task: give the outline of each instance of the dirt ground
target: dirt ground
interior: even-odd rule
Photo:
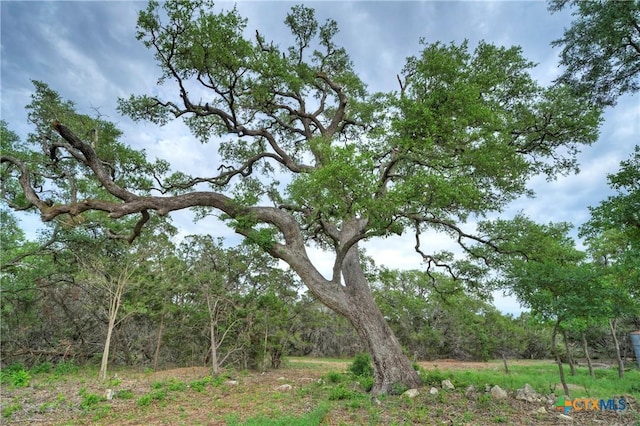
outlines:
[[[179,368],[155,372],[134,372],[126,369],[113,374],[109,383],[101,383],[92,378],[63,377],[50,382],[34,380],[30,387],[0,391],[2,410],[18,402],[20,406],[11,416],[2,418],[1,424],[69,425],[225,425],[258,416],[274,419],[284,416],[302,416],[316,409],[323,401],[327,401],[327,390],[320,390],[319,382],[331,371],[346,371],[348,361],[301,358],[288,359],[285,369],[263,372],[229,372],[223,384],[198,392],[192,389],[194,383],[210,376],[210,369],[206,367]],[[637,426],[636,421],[614,416],[580,416],[572,421],[561,421],[551,407],[545,414],[531,414],[540,406],[513,399],[501,405],[468,401],[462,392],[449,393],[445,399],[438,399],[425,390],[414,400],[398,397],[390,397],[374,404],[361,395],[358,400],[330,401],[332,407],[322,419],[322,425],[398,424],[439,425],[493,425],[498,424],[523,425],[552,425],[561,424]],[[463,362],[452,360],[438,360],[418,363],[425,369],[502,369],[502,362]],[[130,398],[105,401],[104,397],[110,390],[117,392],[129,392]],[[90,409],[81,407],[90,395],[98,396],[102,400]],[[143,406],[140,402],[144,396],[159,394],[166,395]],[[291,385],[291,391],[277,390],[283,384]],[[182,384],[183,388],[172,390],[170,383]],[[510,365],[524,363],[528,361],[512,361]]]

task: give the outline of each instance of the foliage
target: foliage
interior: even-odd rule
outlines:
[[[80,407],[84,410],[89,410],[93,409],[101,402],[106,399],[96,394],[91,393],[87,392],[86,388],[82,388],[79,390],[79,394],[81,397]]]
[[[587,93],[595,102],[607,105],[613,105],[621,94],[637,92],[640,88],[640,69],[637,65],[640,61],[640,4],[637,0],[612,2],[600,1],[552,0],[548,8],[553,12],[560,11],[568,5],[572,5],[574,20],[570,27],[566,29],[563,37],[553,42],[552,46],[562,46],[561,63],[567,68],[558,79],[559,82],[567,84],[581,93]]]
[[[243,422],[239,422],[230,415],[227,419],[227,424],[231,426],[270,426],[274,425],[289,426],[293,426],[298,425],[302,426],[313,425],[320,425],[326,415],[330,410],[330,405],[323,403],[307,414],[298,417],[296,416],[283,416],[278,419],[266,418],[261,416],[248,418]]]
[[[591,217],[580,229],[581,236],[585,237],[592,257],[597,264],[605,267],[606,281],[617,295],[617,300],[612,307],[620,312],[637,313],[639,308],[637,301],[640,300],[640,288],[637,284],[640,280],[640,272],[637,267],[640,262],[640,186],[640,146],[636,146],[629,159],[621,162],[619,171],[608,176],[609,186],[616,191],[616,195],[611,196],[604,200],[597,206],[590,208]]]
[[[374,372],[371,362],[371,358],[369,354],[363,353],[357,355],[348,369],[354,376],[359,377],[372,377]]]

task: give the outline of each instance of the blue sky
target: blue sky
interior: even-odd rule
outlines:
[[[74,101],[81,112],[90,114],[96,109],[108,119],[117,123],[124,132],[124,140],[136,148],[146,149],[149,156],[167,159],[178,170],[207,170],[215,148],[195,141],[179,122],[160,129],[150,124],[133,123],[115,111],[117,98],[169,89],[169,85],[156,88],[158,73],[151,54],[135,38],[137,11],[145,7],[145,2],[23,2],[1,1],[1,118],[9,123],[9,128],[23,137],[30,131],[24,108],[32,92],[31,79],[45,81],[64,98]],[[349,52],[356,68],[371,90],[397,90],[397,77],[407,56],[418,54],[420,36],[428,42],[459,43],[466,39],[472,47],[481,40],[505,46],[520,45],[527,59],[539,64],[532,74],[543,84],[549,84],[560,72],[558,65],[558,49],[552,49],[549,42],[560,37],[572,19],[570,11],[554,14],[548,13],[545,2],[428,2],[354,2],[333,1],[305,3],[315,8],[320,22],[331,17],[338,22],[340,29],[338,40]],[[635,144],[640,143],[640,99],[637,95],[622,97],[617,106],[607,110],[598,142],[580,153],[581,173],[548,182],[543,178],[534,178],[529,185],[537,193],[537,198],[517,200],[505,213],[505,218],[521,211],[539,222],[566,221],[578,226],[588,219],[588,206],[593,206],[610,194],[605,175],[616,171],[621,160],[628,158]],[[287,30],[282,21],[293,2],[238,2],[239,12],[249,19],[247,31],[252,34],[259,28],[262,35],[282,45],[287,45]],[[411,236],[367,244],[367,252],[378,262],[392,268],[420,268],[420,260],[413,251],[413,242]],[[189,212],[181,212],[173,216],[183,235],[204,232],[236,239],[231,232],[214,221],[194,223]],[[455,248],[453,242],[441,235],[433,235],[428,242],[433,251]],[[515,301],[497,294],[495,304],[501,311],[516,313],[521,310]],[[317,251],[312,251],[320,269],[330,270],[332,259]],[[23,226],[32,230],[38,225],[37,217],[23,219]],[[228,10],[234,3],[218,2],[218,6]]]

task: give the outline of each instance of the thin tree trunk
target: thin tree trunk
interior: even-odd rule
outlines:
[[[269,333],[269,316],[268,307],[266,308],[265,317],[265,330],[264,341],[263,354],[262,371],[264,372],[266,371],[267,355],[268,331]]]
[[[619,342],[617,336],[616,329],[617,323],[617,319],[610,319],[609,321],[610,329],[616,353],[616,358],[618,366],[618,372],[619,378],[624,378],[624,363],[621,356]]]
[[[576,375],[575,361],[574,361],[573,357],[569,343],[568,335],[566,330],[563,330],[563,340],[565,347],[567,358],[570,368],[571,375],[574,376]]]
[[[563,387],[564,394],[568,397],[570,396],[568,385],[567,385],[564,372],[562,361],[560,354],[557,348],[557,341],[556,343],[558,329],[560,322],[560,318],[556,322],[552,335],[551,348],[558,366],[561,383]]]
[[[211,344],[211,357],[212,371],[216,376],[219,372],[219,368],[218,361],[216,332],[215,331],[217,325],[216,314],[218,299],[214,302],[213,306],[212,306],[210,293],[206,292],[207,303],[210,319],[209,323]]]
[[[585,357],[586,358],[590,376],[595,377],[591,358],[589,353],[588,346],[586,338],[586,334],[582,330],[581,335],[582,346]]]
[[[505,374],[509,374],[509,372],[507,360],[506,356],[503,352],[501,355],[502,357],[505,373]]]
[[[122,290],[119,285],[118,285],[114,294],[110,302],[107,334],[104,345],[99,376],[102,381],[106,380],[107,375],[107,371],[111,341],[112,336],[115,325],[117,314],[119,309]]]
[[[158,330],[157,341],[155,350],[154,355],[154,370],[157,370],[158,368],[159,355],[162,341],[163,327],[165,314],[164,310],[161,315],[159,328]]]

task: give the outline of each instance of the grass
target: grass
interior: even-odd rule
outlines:
[[[29,370],[18,368],[4,372],[1,394],[2,424],[42,423],[56,425],[164,424],[293,425],[334,424],[338,425],[469,424],[477,425],[520,424],[535,425],[558,424],[557,413],[552,405],[529,403],[511,398],[500,402],[484,392],[486,386],[498,385],[512,394],[528,382],[539,394],[548,395],[559,384],[557,366],[550,361],[532,362],[511,362],[509,375],[505,374],[499,362],[465,366],[449,363],[422,363],[420,374],[425,384],[419,395],[413,399],[398,395],[387,395],[374,398],[364,390],[369,386],[365,374],[357,375],[349,370],[349,360],[292,358],[286,364],[286,368],[263,373],[227,371],[214,377],[209,369],[202,367],[177,369],[163,372],[119,370],[117,376],[105,382],[97,381],[97,370],[66,365],[62,368],[47,366]],[[608,399],[621,395],[633,402],[630,409],[620,416],[612,412],[571,412],[581,426],[608,424],[640,424],[640,372],[637,368],[627,371],[625,379],[618,379],[616,370],[597,369],[596,378],[591,378],[585,368],[578,368],[576,376],[567,375],[567,380],[572,386],[572,398],[586,397]],[[439,388],[443,379],[450,379],[457,389],[430,394],[430,386]],[[479,391],[474,397],[467,397],[464,390],[471,384]],[[29,375],[29,385],[25,388],[16,377],[27,377],[21,371]],[[288,392],[275,389],[285,383],[293,387]],[[542,406],[546,407],[546,413],[532,414]],[[110,400],[104,398],[108,391],[115,396]],[[394,393],[400,394],[405,389],[399,386]],[[227,380],[235,380],[238,384],[228,384]]]

